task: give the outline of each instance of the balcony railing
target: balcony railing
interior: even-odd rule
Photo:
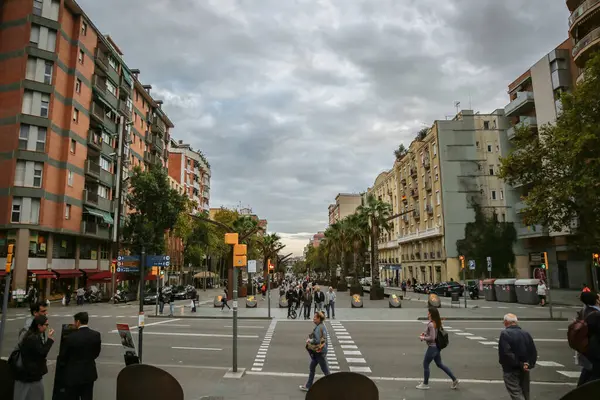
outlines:
[[[518,92],[516,98],[508,104],[505,108],[505,112],[506,116],[509,116],[522,108],[526,105],[534,105],[534,92]]]
[[[426,205],[426,210],[427,214],[432,215],[433,213],[433,209],[432,205]]]
[[[131,90],[131,88],[124,78],[122,78],[120,84],[120,95],[122,98],[125,97],[131,97],[132,88]]]
[[[99,151],[102,149],[102,136],[96,132],[90,130],[89,132],[88,130],[88,146],[89,146]]]
[[[516,212],[518,213],[522,213],[527,207],[525,203],[522,201],[518,202],[517,202],[514,207]]]
[[[409,242],[414,240],[423,239],[440,235],[441,231],[439,227],[434,227],[421,232],[418,232],[406,235],[398,235],[398,243],[404,243]]]
[[[600,27],[598,27],[590,32],[590,33],[583,38],[578,41],[573,48],[572,53],[574,60],[578,57],[584,48],[588,47],[591,43],[597,41],[600,37]]]
[[[159,152],[162,152],[164,148],[164,144],[161,137],[157,135],[153,135],[152,142],[152,143],[156,148]]]
[[[429,169],[430,167],[430,161],[429,157],[425,157],[423,164],[426,169]]]
[[[98,65],[102,67],[105,71],[108,70],[109,65],[108,60],[108,58],[106,54],[98,48],[97,48],[95,52],[95,60]]]
[[[110,235],[110,231],[109,228],[98,224],[98,223],[90,221],[85,221],[85,220],[81,222],[81,233],[85,235],[91,235],[99,237],[105,239],[109,239]]]
[[[164,123],[158,116],[154,116],[152,126],[152,131],[157,133],[164,134],[166,130],[165,124]]]
[[[600,0],[586,0],[576,9],[572,12],[569,18],[569,27],[571,28],[576,21],[585,14],[600,3]]]
[[[512,127],[507,130],[507,135],[508,139],[512,139],[514,136],[517,130],[521,129],[521,128],[526,126],[532,128],[538,127],[537,126],[537,121],[536,117],[527,116],[527,117],[522,118],[520,122],[516,124]]]
[[[413,213],[413,217],[416,219],[420,219],[420,212],[418,210],[414,210]]]
[[[91,160],[86,160],[85,165],[85,173],[92,176],[99,178],[101,169],[100,165],[96,163]]]
[[[414,167],[410,167],[410,175],[412,176],[416,176],[417,174],[417,170],[416,166],[412,166]]]
[[[544,227],[541,225],[534,225],[530,226],[518,226],[516,230],[517,230],[517,235],[519,239],[535,237],[548,236],[549,232],[548,228]]]
[[[416,189],[411,189],[410,193],[412,197],[418,197],[419,195],[418,190]]]
[[[93,78],[92,82],[93,84],[93,88],[102,94],[105,95],[107,90],[106,81],[98,76],[99,75],[94,75]]]
[[[127,103],[125,100],[119,100],[119,111],[130,120],[132,112]]]

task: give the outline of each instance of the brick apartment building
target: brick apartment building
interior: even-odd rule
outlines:
[[[185,144],[181,141],[171,140],[169,148],[169,176],[175,180],[182,187],[185,194],[196,203],[196,207],[195,212],[209,211],[210,189],[210,178],[211,174],[210,165],[202,153],[193,149],[189,144]]]
[[[114,234],[117,155],[120,133],[123,139],[123,177],[134,166],[145,168],[152,164],[168,167],[169,128],[174,126],[161,109],[161,102],[150,96],[151,87],[142,85],[138,78],[139,71],[130,69],[123,61],[123,54],[110,37],[103,36],[75,1],[71,0],[0,1],[0,152],[0,262],[4,262],[8,243],[17,244],[12,287],[22,289],[34,282],[47,295],[68,283],[75,284],[79,278],[90,278],[109,268],[109,262],[113,258],[111,240]]]

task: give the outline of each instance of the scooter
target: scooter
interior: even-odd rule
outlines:
[[[473,286],[469,288],[469,295],[472,300],[477,299],[479,299],[479,288],[475,286]]]

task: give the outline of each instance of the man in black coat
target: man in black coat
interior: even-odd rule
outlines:
[[[78,330],[65,337],[65,341],[61,345],[60,360],[64,365],[64,377],[69,400],[92,400],[94,383],[98,379],[95,360],[99,355],[101,351],[101,337],[100,333],[89,328],[88,325],[89,318],[87,312],[80,312],[74,315],[74,324]]]

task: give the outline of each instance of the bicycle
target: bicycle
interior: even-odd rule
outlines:
[[[297,313],[295,308],[293,307],[291,307],[289,311],[289,318],[296,319],[297,319]]]

